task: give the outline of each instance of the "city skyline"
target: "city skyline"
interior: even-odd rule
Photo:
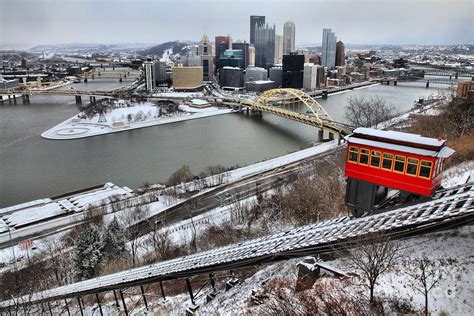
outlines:
[[[332,28],[346,43],[355,44],[471,44],[474,37],[471,18],[472,2],[464,0],[448,1],[419,1],[415,3],[405,0],[395,2],[386,0],[378,1],[350,1],[346,0],[328,1],[272,1],[266,0],[257,2],[244,0],[237,5],[231,1],[199,0],[158,1],[144,0],[123,3],[116,0],[84,1],[71,0],[59,2],[54,0],[4,0],[0,5],[0,43],[4,46],[32,46],[42,44],[87,43],[147,43],[152,44],[175,40],[191,41],[199,41],[205,32],[212,38],[220,34],[230,34],[234,40],[242,40],[249,41],[249,15],[264,15],[270,25],[275,24],[278,33],[282,33],[284,21],[293,20],[296,26],[296,45],[320,44],[322,28]],[[430,14],[424,14],[426,5],[430,5]],[[21,16],[27,17],[26,22]]]

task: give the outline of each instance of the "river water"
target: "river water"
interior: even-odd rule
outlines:
[[[0,207],[55,195],[110,181],[118,185],[136,188],[146,181],[152,183],[163,182],[181,165],[189,165],[194,173],[198,173],[208,166],[219,164],[227,166],[250,164],[311,146],[315,142],[316,132],[314,128],[282,118],[267,114],[262,117],[254,117],[236,113],[158,126],[82,139],[63,141],[43,139],[39,134],[79,112],[73,97],[43,96],[30,96],[31,104],[23,105],[20,100],[17,105],[0,104]],[[325,100],[318,99],[334,120],[344,122],[344,109],[350,96],[369,96],[378,95],[401,112],[411,108],[415,99],[438,92],[441,86],[426,89],[421,85],[405,85],[394,86],[379,85],[331,96]],[[117,80],[97,80],[93,82],[72,85],[77,89],[101,90],[114,88],[127,83],[118,84]]]

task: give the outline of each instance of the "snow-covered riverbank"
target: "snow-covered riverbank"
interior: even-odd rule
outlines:
[[[147,127],[184,121],[224,114],[232,113],[234,110],[214,107],[202,108],[194,108],[183,105],[178,106],[182,112],[176,112],[170,115],[155,115],[159,108],[149,103],[144,103],[129,107],[124,107],[116,108],[106,113],[104,122],[99,122],[98,115],[90,119],[84,118],[84,114],[80,113],[74,116],[46,131],[40,135],[44,138],[58,140],[66,140],[83,138]]]

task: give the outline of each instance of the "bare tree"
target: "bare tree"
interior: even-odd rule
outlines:
[[[371,304],[374,303],[374,289],[380,276],[392,268],[401,258],[399,244],[393,241],[389,237],[382,235],[376,235],[368,241],[362,240],[356,241],[356,249],[350,250],[345,258],[346,263],[350,268],[355,269],[361,272],[362,276],[367,282],[366,286],[369,288],[370,294],[369,299]]]
[[[428,308],[428,300],[430,291],[438,284],[442,277],[434,262],[425,257],[412,261],[412,265],[414,262],[414,268],[408,270],[407,274],[414,279],[417,283],[412,285],[413,288],[419,292],[424,295],[425,303],[425,315],[429,315]]]
[[[346,117],[353,126],[360,127],[376,127],[380,123],[388,120],[392,118],[396,115],[395,110],[392,106],[386,104],[385,100],[376,95],[368,99],[364,97],[349,97],[349,105],[346,107],[345,112]]]
[[[133,267],[137,264],[138,260],[138,251],[142,245],[142,239],[140,238],[143,234],[142,227],[139,223],[144,219],[148,218],[148,208],[145,206],[137,206],[130,209],[123,214],[121,218],[123,222],[125,227],[127,227],[127,238],[129,242],[130,252]]]
[[[148,223],[151,229],[149,241],[153,247],[154,251],[158,255],[161,260],[164,260],[168,258],[172,249],[172,245],[168,230],[163,230],[162,220],[149,220]]]

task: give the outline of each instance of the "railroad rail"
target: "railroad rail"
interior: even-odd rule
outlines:
[[[394,239],[400,239],[462,224],[471,223],[474,219],[474,182],[438,192],[431,201],[397,209],[384,213],[358,218],[347,216],[300,227],[284,232],[277,233],[260,238],[162,262],[51,289],[18,298],[0,302],[0,310],[6,311],[10,308],[28,304],[36,304],[101,293],[168,280],[188,277],[203,273],[222,271],[312,254],[331,252],[338,248],[356,245],[354,241],[359,241],[377,236],[389,236]]]

